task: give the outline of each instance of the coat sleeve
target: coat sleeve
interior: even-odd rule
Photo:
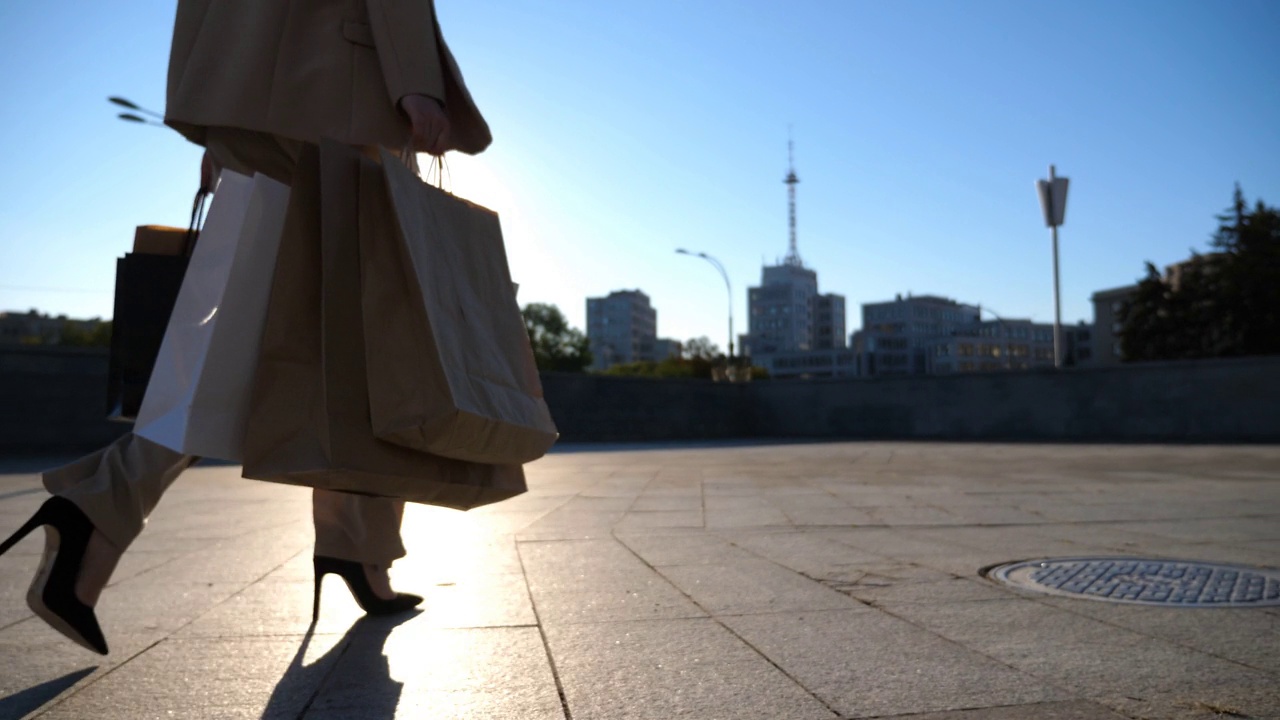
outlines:
[[[368,15],[376,49],[391,101],[396,104],[406,95],[419,94],[446,101],[445,79],[433,0],[367,0]]]

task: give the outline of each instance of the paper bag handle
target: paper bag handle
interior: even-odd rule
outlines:
[[[203,222],[207,198],[210,192],[202,186],[197,192],[193,201],[193,207],[184,245],[184,255],[191,256]]]
[[[411,146],[401,147],[399,158],[404,165],[409,168],[425,182],[430,183],[430,178],[434,169],[436,178],[436,188],[444,191],[444,178],[448,168],[444,155],[433,156],[425,177],[422,172],[416,156]]]

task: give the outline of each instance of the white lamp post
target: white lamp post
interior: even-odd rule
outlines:
[[[682,248],[676,250],[677,253],[687,255],[699,257],[706,260],[715,266],[722,276],[725,282],[728,293],[729,304],[728,325],[729,330],[728,353],[729,363],[732,367],[734,357],[733,322],[733,318],[732,309],[733,299],[731,287],[728,275],[721,263],[713,257],[703,252],[691,252]]]
[[[1063,362],[1060,305],[1058,227],[1064,223],[1066,201],[1069,179],[1064,177],[1056,177],[1054,165],[1049,166],[1049,180],[1036,180],[1036,187],[1046,225],[1051,228],[1053,252],[1054,290],[1055,313],[1053,342],[1055,368],[1060,368]]]

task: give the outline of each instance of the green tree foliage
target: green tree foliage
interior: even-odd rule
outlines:
[[[1258,200],[1252,212],[1248,211],[1242,191],[1237,184],[1232,208],[1218,218],[1220,225],[1211,243],[1221,255],[1221,280],[1216,287],[1228,351],[1222,354],[1239,355],[1261,355],[1280,354],[1280,211]]]
[[[1218,218],[1220,224],[1212,239],[1213,252],[1206,255],[1195,254],[1163,277],[1151,263],[1147,263],[1146,274],[1120,312],[1120,336],[1123,358],[1132,361],[1280,354],[1280,212],[1259,200],[1250,212],[1238,185],[1232,208]]]
[[[645,361],[617,364],[606,370],[604,374],[622,376],[639,376],[665,378],[689,378],[712,379],[713,358],[667,358],[660,362]]]
[[[683,357],[689,359],[713,359],[720,355],[720,349],[710,339],[704,336],[688,340],[683,346]]]
[[[537,366],[540,371],[573,372],[583,372],[592,361],[588,339],[580,330],[570,327],[566,318],[557,306],[549,304],[531,303],[523,308],[521,312],[532,346]]]
[[[110,321],[97,323],[91,330],[85,330],[73,322],[67,321],[61,325],[59,344],[70,346],[95,347],[110,347],[111,325]]]

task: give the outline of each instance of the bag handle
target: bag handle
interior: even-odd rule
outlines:
[[[399,158],[401,162],[412,170],[425,182],[429,184],[433,171],[436,179],[435,185],[439,189],[446,192],[444,188],[444,178],[449,169],[443,155],[432,156],[425,177],[422,172],[416,156],[411,146],[407,145],[401,148]]]
[[[193,207],[184,245],[184,252],[188,257],[192,254],[203,222],[207,198],[212,193],[207,189],[202,187],[197,190],[193,203]]]

